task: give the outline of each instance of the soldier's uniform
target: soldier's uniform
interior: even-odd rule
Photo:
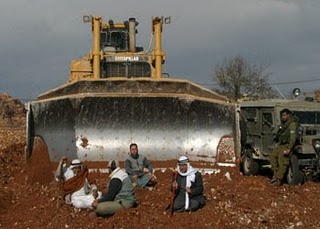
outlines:
[[[274,177],[278,180],[283,181],[282,180],[290,162],[290,156],[295,145],[297,137],[297,126],[298,124],[295,119],[291,117],[291,118],[286,121],[282,126],[278,136],[279,144],[272,152],[269,156],[269,160],[271,165],[271,167],[274,173]],[[290,152],[290,154],[285,155],[284,152]]]

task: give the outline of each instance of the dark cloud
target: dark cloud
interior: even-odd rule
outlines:
[[[318,65],[320,57],[319,37],[320,33],[319,15],[320,9],[320,1],[305,1],[303,5],[298,1],[260,0],[206,0],[199,2],[187,2],[180,0],[173,1],[165,0],[156,2],[144,0],[103,2],[97,0],[91,1],[43,1],[39,0],[31,1],[17,1],[3,0],[0,4],[1,31],[0,48],[2,52],[0,59],[0,91],[7,91],[11,94],[20,98],[35,98],[38,94],[62,84],[68,80],[69,68],[70,61],[81,57],[89,51],[91,44],[91,27],[82,23],[82,16],[86,14],[98,15],[106,19],[111,18],[115,21],[122,21],[135,16],[139,22],[138,45],[148,47],[151,31],[151,16],[172,16],[172,23],[164,27],[163,47],[168,56],[163,70],[169,73],[171,77],[186,78],[198,83],[213,84],[212,75],[214,66],[225,59],[239,54],[255,63],[270,64],[271,79],[273,83],[295,81],[303,78],[308,79],[320,78],[320,73]],[[277,85],[281,90],[290,91],[292,87],[301,86],[303,91],[314,90],[320,83],[316,81],[297,84],[292,83]]]

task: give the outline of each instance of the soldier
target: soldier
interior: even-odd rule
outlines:
[[[298,124],[296,120],[292,116],[292,112],[288,109],[284,109],[280,112],[282,124],[279,128],[277,136],[278,145],[273,150],[269,156],[271,167],[273,171],[273,177],[270,183],[275,186],[279,186],[282,185],[284,175],[289,165],[290,161],[290,155],[292,154],[297,138],[297,128]]]

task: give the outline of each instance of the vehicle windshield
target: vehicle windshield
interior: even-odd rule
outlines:
[[[106,29],[108,30],[103,30],[101,33],[101,41],[102,47],[108,46],[112,46],[116,48],[118,52],[119,51],[127,51],[128,49],[128,34],[126,30],[122,29]]]
[[[299,119],[300,124],[320,124],[320,111],[293,111],[295,117],[296,115]]]

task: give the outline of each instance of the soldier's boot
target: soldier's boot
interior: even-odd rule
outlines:
[[[278,180],[275,175],[275,171],[270,181],[271,184]]]
[[[278,179],[276,179],[272,184],[273,186],[278,187],[282,185],[282,182]]]

